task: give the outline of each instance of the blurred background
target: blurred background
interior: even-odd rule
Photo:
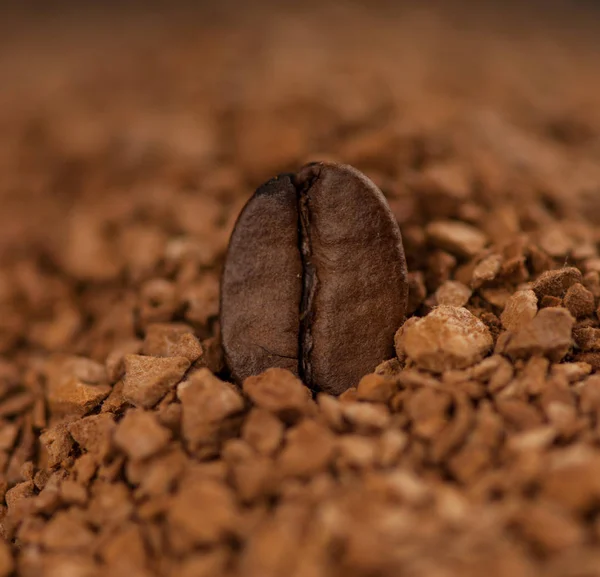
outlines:
[[[388,139],[441,134],[446,141],[459,137],[456,123],[480,123],[479,131],[487,131],[500,117],[546,141],[536,154],[542,155],[565,139],[576,144],[586,143],[584,154],[596,154],[600,112],[598,10],[596,2],[438,2],[264,2],[138,3],[24,2],[3,4],[0,20],[0,190],[0,252],[23,249],[26,244],[42,239],[47,249],[69,230],[69,212],[99,196],[133,196],[146,207],[163,199],[174,199],[184,189],[199,189],[213,168],[232,167],[244,193],[280,169],[295,166],[307,156],[338,153],[339,135],[384,127]],[[384,141],[370,151],[380,164],[397,153]],[[159,174],[168,163],[178,176]],[[351,162],[353,151],[343,151]],[[352,149],[352,138],[343,143]]]
[[[81,305],[87,312],[65,312],[59,303],[89,288],[112,285],[113,292],[156,275],[169,276],[169,260],[192,254],[196,269],[215,273],[209,288],[201,288],[216,302],[217,274],[237,212],[257,185],[278,172],[296,168],[308,159],[337,158],[361,168],[383,188],[404,230],[411,267],[421,267],[419,231],[409,229],[435,218],[458,217],[474,222],[482,218],[481,202],[491,214],[504,199],[543,197],[544,205],[563,214],[581,213],[600,223],[600,60],[599,11],[595,2],[438,2],[320,2],[86,3],[76,2],[3,4],[0,20],[0,299],[5,320],[4,351],[22,338],[33,318],[50,325],[41,341],[48,349],[65,348],[83,324],[106,310],[103,305]],[[435,189],[442,181],[446,201],[440,202]],[[478,193],[477,208],[464,202]]]

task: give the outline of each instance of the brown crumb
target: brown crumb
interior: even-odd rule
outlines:
[[[203,350],[198,339],[194,336],[192,328],[186,325],[168,324],[155,323],[148,326],[142,350],[144,355],[160,357],[186,357],[192,364],[203,354]]]
[[[125,452],[130,459],[135,460],[142,460],[154,455],[166,446],[171,436],[169,430],[161,426],[154,415],[140,410],[133,409],[128,411],[118,425],[114,434],[114,441],[116,446]]]
[[[105,365],[110,382],[114,383],[123,377],[125,370],[125,356],[131,354],[140,354],[142,347],[142,342],[136,339],[131,339],[133,340],[126,341],[117,346],[108,354]]]
[[[416,436],[421,438],[432,439],[439,435],[441,431],[446,425],[448,421],[448,414],[451,403],[451,399],[449,395],[432,389],[422,388],[414,393],[408,400],[406,407],[406,412],[412,424],[412,430]]]
[[[69,504],[73,504],[81,506],[86,506],[88,499],[88,495],[86,487],[72,480],[64,480],[60,485],[60,497],[62,502]]]
[[[595,302],[594,295],[581,284],[579,283],[574,283],[567,291],[564,298],[564,302],[565,306],[575,318],[580,318],[592,315],[594,311]]]
[[[582,279],[582,275],[579,269],[571,267],[545,272],[533,283],[532,288],[538,298],[542,298],[544,296],[563,297],[569,288],[577,283],[581,283]]]
[[[487,239],[484,233],[473,227],[458,221],[437,221],[429,224],[426,228],[427,234],[430,241],[433,245],[457,255],[457,256],[470,257],[475,255],[483,249],[487,243]]]
[[[534,318],[537,313],[537,298],[533,290],[524,290],[514,293],[508,300],[500,318],[505,329],[514,331]]]
[[[82,416],[88,413],[105,399],[111,390],[106,381],[106,374],[103,366],[86,359],[57,357],[49,362],[47,367],[48,391],[48,405],[55,416]]]
[[[390,415],[387,407],[381,404],[372,404],[349,401],[341,405],[341,411],[343,416],[355,431],[368,434],[376,431],[380,431],[386,428],[390,421]]]
[[[328,429],[306,418],[295,427],[289,430],[286,436],[285,445],[277,461],[277,469],[285,476],[294,476],[309,477],[326,468],[334,453],[334,438]]]
[[[539,304],[539,308],[560,307],[562,306],[563,302],[560,297],[548,295],[544,295],[541,299]]]
[[[100,414],[87,417],[73,422],[68,425],[67,429],[70,435],[75,441],[79,445],[80,449],[95,454],[101,461],[108,456],[112,447],[112,436],[115,428],[114,417],[109,413],[102,413]]]
[[[255,408],[251,410],[246,419],[242,431],[242,436],[259,454],[271,455],[280,445],[283,435],[283,425],[280,420],[264,409]]]
[[[124,398],[133,405],[148,408],[152,407],[171,389],[182,379],[190,364],[189,360],[184,357],[167,357],[163,358],[137,355],[126,355],[125,360],[125,370],[123,394]]]
[[[91,544],[94,538],[92,531],[84,520],[83,515],[77,513],[77,510],[74,509],[69,512],[64,511],[56,513],[52,520],[46,525],[41,537],[41,544],[49,550],[62,551],[85,551]]]
[[[148,561],[145,542],[141,528],[134,523],[130,523],[110,536],[103,545],[101,555],[105,563],[115,571],[136,575],[146,566]]]
[[[472,294],[471,289],[459,282],[455,281],[447,281],[438,288],[435,294],[438,305],[446,305],[456,307],[462,307],[466,305]]]
[[[14,567],[14,563],[9,546],[9,545],[2,540],[0,543],[0,577],[8,577],[12,572]]]
[[[208,369],[203,368],[192,374],[190,378],[180,384],[178,394],[183,408],[182,417],[182,434],[190,450],[195,451],[201,450],[208,453],[217,450],[221,440],[221,435],[226,433],[224,426],[228,418],[242,411],[244,407],[244,400],[233,385],[222,381],[215,377]]]
[[[66,459],[69,455],[73,445],[73,439],[67,429],[66,425],[57,425],[41,434],[40,439],[47,452],[48,459],[47,466],[51,468],[57,465]]]
[[[281,369],[272,368],[260,375],[247,378],[243,384],[243,390],[257,406],[268,410],[281,416],[284,420],[297,418],[308,410],[308,403],[310,399],[310,392],[291,372]]]
[[[359,435],[350,434],[341,436],[337,439],[336,448],[336,469],[343,471],[346,469],[352,469],[365,470],[372,467],[376,457],[376,446],[373,440]]]
[[[539,311],[535,318],[522,326],[513,334],[509,336],[509,340],[504,349],[506,354],[514,358],[522,358],[537,354],[546,356],[555,362],[561,361],[571,347],[573,342],[571,332],[575,320],[566,309],[558,308],[547,308]]]
[[[467,309],[448,306],[440,306],[427,316],[404,330],[401,340],[408,356],[420,367],[433,372],[443,372],[444,370],[465,368],[478,362],[492,347],[492,338],[486,326],[471,313]]]
[[[396,382],[394,378],[390,376],[386,376],[373,373],[365,376],[360,380],[357,389],[357,399],[367,401],[387,403],[393,395],[396,389]]]
[[[213,545],[225,539],[229,535],[234,535],[236,528],[236,507],[234,498],[230,490],[224,485],[212,479],[196,479],[186,478],[177,493],[171,500],[168,510],[168,522],[173,529],[181,532],[181,537],[192,544],[205,545]]]
[[[600,350],[600,329],[589,327],[576,327],[573,332],[575,342],[580,349],[584,351],[596,351]]]
[[[556,553],[579,545],[585,540],[585,534],[581,527],[573,517],[556,508],[543,504],[536,505],[526,505],[520,508],[515,522],[520,532],[538,548],[545,553]]]
[[[482,287],[486,283],[495,279],[501,270],[503,258],[500,254],[491,254],[478,263],[473,271],[470,285],[475,289]]]
[[[542,490],[542,495],[571,511],[580,512],[587,512],[598,503],[600,498],[600,457],[590,449],[582,446],[562,450],[553,454],[550,463],[550,468],[544,478]]]

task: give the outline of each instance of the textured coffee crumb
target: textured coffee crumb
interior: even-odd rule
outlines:
[[[135,460],[142,460],[152,456],[165,447],[170,439],[170,432],[159,424],[153,414],[139,411],[140,410],[129,410],[120,422],[114,434],[114,441],[116,446],[125,452],[130,459]]]
[[[183,480],[182,486],[177,493],[171,500],[168,512],[168,525],[174,531],[179,532],[184,542],[192,545],[215,545],[229,536],[235,534],[236,516],[236,507],[234,497],[230,489],[215,480],[208,478],[193,479],[189,477]]]
[[[539,308],[561,307],[563,305],[563,301],[560,297],[548,295],[544,295],[541,299],[539,304]]]
[[[182,357],[167,357],[163,358],[137,355],[127,355],[125,359],[125,369],[123,393],[124,399],[134,405],[149,408],[157,404],[160,399],[182,379],[190,363],[189,359]]]
[[[508,335],[508,341],[504,346],[504,352],[515,359],[537,354],[545,355],[555,362],[562,360],[573,344],[571,333],[574,323],[574,319],[566,309],[552,307],[540,310],[532,320],[519,326],[514,333]]]
[[[532,290],[525,290],[514,293],[507,301],[500,318],[505,329],[512,330],[518,329],[521,325],[525,324],[533,319],[537,313],[537,306],[538,300],[535,294]]]
[[[493,254],[488,256],[478,263],[473,270],[471,281],[471,286],[476,289],[493,280],[499,275],[503,261],[503,257],[498,254]]]
[[[115,383],[122,377],[125,371],[125,365],[124,360],[127,355],[132,354],[137,354],[141,353],[143,343],[139,340],[133,339],[124,342],[115,347],[107,356],[105,364],[108,378],[110,382]]]
[[[445,370],[465,368],[474,364],[482,358],[491,348],[493,343],[492,338],[486,326],[466,309],[452,306],[440,306],[428,315],[405,330],[401,338],[404,349],[409,357],[420,367],[435,372],[441,372]]]
[[[485,234],[479,230],[464,223],[456,221],[437,221],[428,225],[426,229],[428,237],[432,243],[436,246],[459,256],[469,257],[475,255],[485,247],[487,240]]]
[[[361,400],[377,402],[388,402],[392,397],[397,387],[395,379],[374,373],[362,378],[357,387],[357,399]]]
[[[226,423],[228,418],[242,411],[244,407],[244,401],[238,391],[231,384],[219,380],[207,369],[200,369],[179,385],[178,394],[182,406],[181,431],[188,447],[192,451],[199,451],[207,455],[218,449],[223,437],[227,435]]]
[[[581,328],[577,327],[573,332],[574,339],[577,346],[584,351],[591,351],[600,350],[600,329],[589,327],[583,327]]]
[[[243,390],[256,405],[277,414],[284,419],[290,418],[295,419],[308,410],[309,406],[310,395],[299,379],[295,377],[288,371],[273,368],[256,377],[250,377],[244,382]]]
[[[81,450],[94,454],[100,461],[106,458],[110,454],[112,446],[112,437],[115,426],[114,417],[109,413],[102,413],[102,414],[90,416],[70,423],[67,427],[69,434],[78,445]]]
[[[595,303],[594,295],[581,284],[580,283],[576,283],[569,288],[566,293],[564,299],[565,306],[575,318],[579,318],[593,315]]]
[[[334,453],[334,437],[327,429],[311,420],[305,420],[287,432],[285,447],[277,460],[277,467],[283,476],[291,476],[310,477],[325,469]]]
[[[456,307],[462,307],[467,304],[473,292],[468,287],[461,283],[456,281],[447,281],[438,288],[435,294],[438,304]]]
[[[544,273],[533,283],[532,287],[539,299],[544,296],[563,297],[568,289],[577,283],[581,283],[582,275],[578,269],[570,267],[552,271],[548,271]]]
[[[389,412],[385,406],[378,404],[359,403],[351,401],[342,404],[341,411],[344,418],[353,430],[367,434],[384,430],[389,424],[391,420]]]
[[[267,410],[256,408],[251,410],[246,419],[244,425],[242,432],[242,437],[259,453],[269,455],[274,453],[280,445],[283,435],[284,427],[280,420]]]
[[[145,339],[142,348],[143,355],[162,357],[186,357],[192,364],[204,353],[200,343],[193,333],[193,328],[185,325],[167,324],[156,323],[151,325],[147,328]]]

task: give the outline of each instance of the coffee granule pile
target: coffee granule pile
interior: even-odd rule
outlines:
[[[393,577],[593,577],[600,574],[600,90],[597,8],[584,2],[513,6],[509,3],[307,4],[294,10],[274,4],[133,9],[108,2],[96,7],[63,5],[61,14],[3,9],[0,28],[0,577]],[[235,385],[224,363],[219,326],[220,277],[229,238],[240,210],[260,183],[314,160],[352,164],[381,188],[401,228],[408,267],[408,319],[394,336],[394,355],[338,397],[312,391],[289,371],[275,367]]]

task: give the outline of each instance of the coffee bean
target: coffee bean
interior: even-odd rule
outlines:
[[[330,163],[315,163],[304,166],[297,174],[282,174],[259,188],[243,209],[231,237],[221,285],[221,327],[225,357],[233,377],[239,382],[270,367],[286,368],[296,374],[312,389],[337,394],[358,383],[359,379],[394,354],[393,335],[404,319],[408,293],[405,258],[399,229],[383,195],[369,179],[352,167]]]

